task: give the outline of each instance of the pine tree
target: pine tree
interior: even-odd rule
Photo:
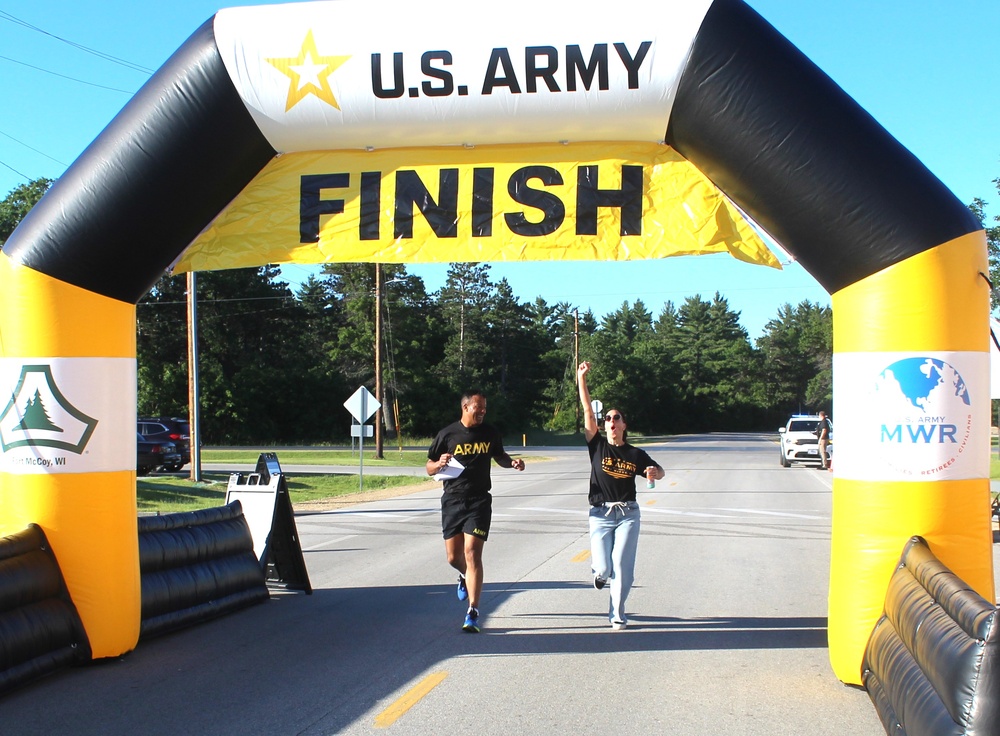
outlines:
[[[24,411],[22,420],[13,429],[23,431],[39,430],[63,432],[64,431],[53,423],[46,410],[38,389],[36,389],[34,397],[27,400]]]

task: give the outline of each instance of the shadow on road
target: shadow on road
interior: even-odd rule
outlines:
[[[748,618],[723,616],[692,619],[635,615],[627,631],[611,632],[604,615],[587,610],[484,618],[484,634],[472,635],[460,631],[462,609],[450,586],[379,587],[376,579],[369,588],[317,589],[312,596],[278,591],[264,604],[166,636],[142,642],[133,653],[56,674],[8,695],[3,701],[5,734],[72,732],[76,734],[136,733],[180,733],[182,724],[192,733],[333,733],[369,716],[373,706],[455,657],[535,654],[814,648],[826,647],[826,618]],[[580,582],[488,583],[483,598],[491,611],[516,595],[590,587]]]

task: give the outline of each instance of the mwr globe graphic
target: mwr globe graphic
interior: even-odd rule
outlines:
[[[971,404],[965,381],[955,368],[942,360],[923,357],[915,357],[901,360],[891,364],[881,374],[885,388],[891,391],[895,387],[911,408],[919,410],[925,414],[936,414],[941,410],[961,404],[967,406]]]
[[[878,375],[873,403],[870,409],[874,422],[870,425],[878,434],[875,445],[881,460],[903,475],[930,477],[953,470],[968,444],[972,429],[972,404],[965,380],[953,366],[941,359],[926,357],[910,357],[893,362]]]

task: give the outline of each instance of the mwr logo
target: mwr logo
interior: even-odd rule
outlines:
[[[879,374],[876,383],[874,415],[879,434],[878,439],[884,460],[898,471],[909,476],[933,476],[953,466],[968,447],[973,425],[972,403],[965,380],[953,366],[943,360],[927,357],[910,357],[892,363]]]
[[[98,422],[77,409],[62,393],[56,385],[49,365],[23,365],[18,383],[0,417],[0,447],[4,453],[20,447],[46,447],[82,454]]]

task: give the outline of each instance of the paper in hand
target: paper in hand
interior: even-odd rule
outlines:
[[[443,481],[449,479],[454,479],[460,476],[465,467],[452,456],[444,468],[432,476],[433,480]]]

